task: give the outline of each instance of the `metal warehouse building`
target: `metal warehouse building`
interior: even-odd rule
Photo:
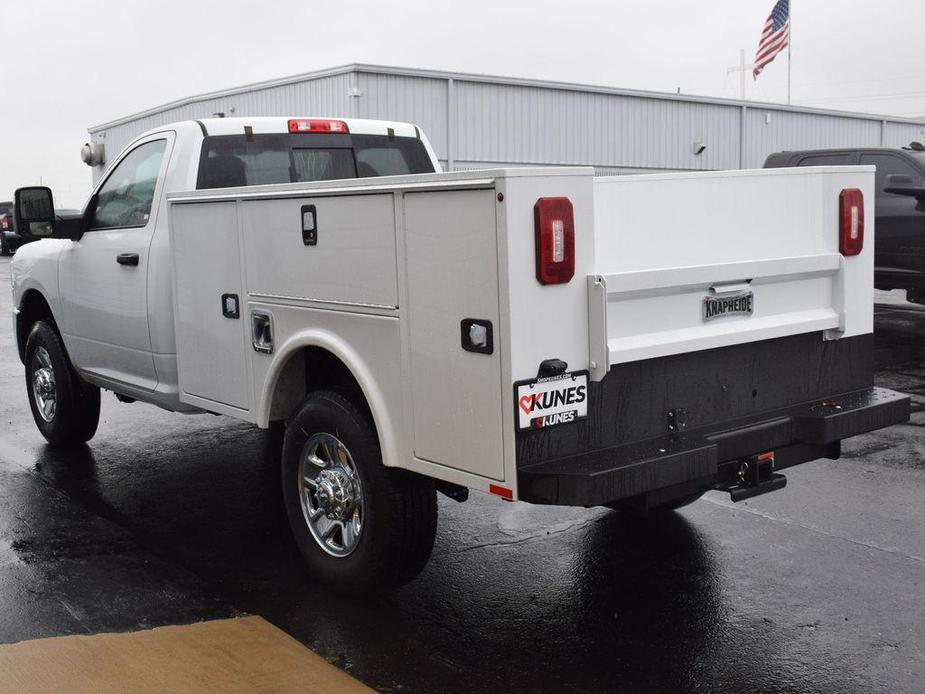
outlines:
[[[898,146],[925,139],[925,121],[770,104],[543,81],[355,64],[186,98],[88,129],[93,142],[102,142],[109,161],[139,133],[166,123],[221,114],[228,116],[290,115],[378,118],[413,122],[424,129],[447,170],[457,170],[506,165],[592,165],[602,174],[660,170],[698,170],[760,167],[768,154],[777,150],[853,146]]]

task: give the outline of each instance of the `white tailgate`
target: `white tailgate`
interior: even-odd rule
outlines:
[[[816,167],[812,168],[632,176],[594,179],[595,273],[588,278],[592,376],[600,379],[608,365],[813,331],[825,331],[827,339],[872,331],[873,261],[873,167]],[[844,259],[839,252],[839,192],[851,186],[862,189],[865,199],[865,245],[861,255]],[[704,320],[704,297],[733,296],[751,291],[753,313]]]

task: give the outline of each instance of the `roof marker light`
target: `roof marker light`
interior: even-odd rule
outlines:
[[[348,134],[349,130],[347,125],[344,121],[336,120],[296,119],[292,119],[288,121],[289,133],[325,133]]]

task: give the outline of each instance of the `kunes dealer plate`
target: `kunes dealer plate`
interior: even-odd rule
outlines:
[[[735,315],[752,315],[754,306],[754,297],[751,291],[732,293],[723,295],[707,296],[703,298],[703,320],[708,321],[723,317]]]
[[[548,378],[518,383],[515,390],[519,429],[540,428],[573,422],[580,418],[587,416],[588,378],[587,372],[576,372]]]

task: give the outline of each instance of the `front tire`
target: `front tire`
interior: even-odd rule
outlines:
[[[437,515],[436,494],[432,480],[403,470],[391,470],[383,466],[377,433],[372,424],[356,404],[342,395],[331,390],[309,394],[287,424],[282,456],[282,478],[285,506],[296,543],[311,573],[338,592],[358,594],[398,587],[413,579],[427,564],[435,539]]]
[[[34,420],[39,430],[51,445],[64,447],[82,444],[90,440],[96,432],[100,410],[100,389],[83,382],[76,374],[68,359],[59,336],[49,324],[43,321],[39,321],[34,324],[27,340],[25,355],[27,393]]]

